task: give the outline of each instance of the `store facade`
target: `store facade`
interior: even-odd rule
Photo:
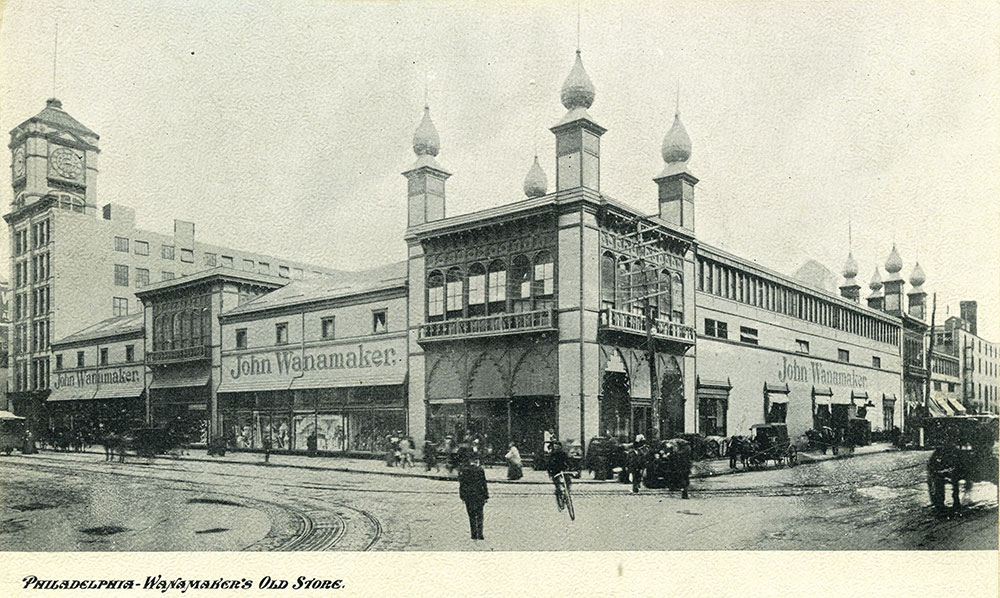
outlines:
[[[216,390],[221,371],[221,330],[218,317],[226,311],[288,284],[288,280],[273,276],[218,267],[194,274],[148,285],[135,293],[144,304],[145,351],[146,357],[147,416],[149,423],[155,426],[179,426],[189,430],[194,444],[205,444],[219,432],[218,402]]]
[[[749,434],[751,425],[762,423],[786,423],[792,437],[822,426],[846,428],[850,418],[867,418],[873,431],[902,427],[902,324],[898,319],[836,295],[820,291],[704,244],[699,246],[697,371],[698,377],[699,433],[727,436]]]
[[[217,386],[220,431],[230,448],[260,450],[268,442],[273,450],[306,451],[313,447],[321,452],[373,454],[384,450],[386,438],[408,430],[406,381],[407,371],[405,320],[406,292],[402,264],[394,264],[370,273],[352,273],[349,280],[300,281],[223,314],[221,361]]]
[[[49,433],[68,431],[81,434],[86,441],[97,441],[103,431],[126,432],[145,420],[146,374],[143,345],[144,330],[142,313],[105,320],[52,343],[51,391],[44,405]]]

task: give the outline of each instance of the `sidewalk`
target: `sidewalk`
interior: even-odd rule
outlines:
[[[457,479],[457,473],[450,474],[443,465],[439,471],[433,470],[426,472],[423,462],[417,462],[413,468],[388,467],[383,460],[340,457],[310,457],[303,455],[272,454],[267,466],[305,469],[319,471],[330,471],[445,480]],[[263,453],[229,452],[224,457],[208,456],[205,449],[192,449],[179,457],[161,456],[156,458],[163,460],[252,464],[264,466]],[[805,465],[825,461],[882,453],[896,450],[888,443],[876,443],[869,446],[855,448],[852,455],[842,448],[839,455],[812,452],[799,452],[799,465]],[[546,473],[525,466],[522,480],[512,481],[506,479],[506,465],[485,466],[486,479],[491,483],[528,484],[551,484]],[[734,474],[760,470],[730,469],[728,458],[693,462],[691,477],[703,478]],[[580,478],[579,483],[606,484],[614,481],[597,481],[585,472]],[[762,470],[776,469],[774,465],[770,464]],[[86,452],[104,454],[91,448]]]

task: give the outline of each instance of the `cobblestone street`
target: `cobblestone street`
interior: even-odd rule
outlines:
[[[453,480],[322,469],[340,466],[337,459],[314,459],[310,468],[262,463],[258,455],[244,455],[243,461],[219,462],[185,459],[130,460],[124,464],[108,464],[96,453],[45,453],[0,459],[2,510],[0,549],[53,551],[218,550],[739,550],[804,550],[997,549],[997,486],[981,483],[965,494],[963,516],[938,515],[929,505],[924,477],[928,452],[875,453],[787,468],[694,479],[690,500],[682,500],[678,493],[644,490],[634,496],[624,484],[587,481],[574,486],[576,521],[559,511],[542,473],[516,483],[491,483],[484,542],[469,541],[465,512]],[[383,467],[382,473],[408,473]]]

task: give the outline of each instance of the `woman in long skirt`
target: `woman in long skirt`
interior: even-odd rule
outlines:
[[[508,480],[520,480],[523,475],[521,458],[518,450],[514,442],[510,442],[509,446],[509,450],[505,456],[508,464]]]

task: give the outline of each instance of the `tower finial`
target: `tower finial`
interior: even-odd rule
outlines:
[[[576,44],[576,51],[578,55],[581,50],[580,43],[581,33],[580,35],[581,27],[581,9],[580,0],[577,0],[577,26],[576,31],[577,35]]]
[[[55,26],[54,44],[53,55],[53,69],[52,92],[52,98],[56,97],[57,68],[57,60],[58,38],[58,21],[56,21]]]
[[[679,75],[676,80],[676,87],[675,110],[675,117],[679,117],[679,102],[680,90]]]

